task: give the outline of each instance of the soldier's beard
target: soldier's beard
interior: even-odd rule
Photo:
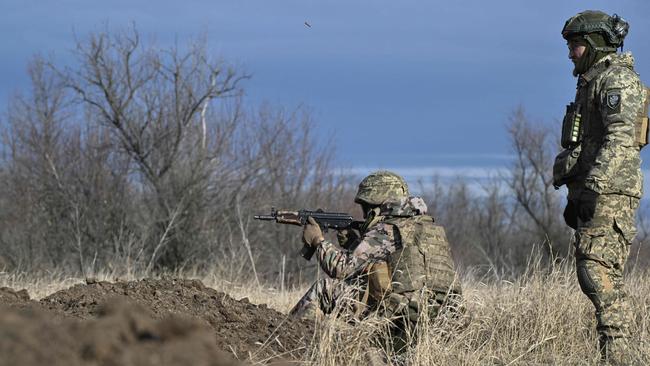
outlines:
[[[572,60],[574,64],[573,75],[576,77],[585,73],[593,63],[592,56],[594,54],[591,50],[591,47],[587,46],[584,51],[580,58]]]
[[[574,64],[573,76],[576,77],[585,73],[595,64],[610,52],[594,51],[589,44],[580,58],[573,60]]]

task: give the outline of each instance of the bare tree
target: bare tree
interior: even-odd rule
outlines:
[[[515,158],[512,167],[508,176],[504,177],[523,215],[530,221],[530,226],[523,220],[519,220],[519,230],[530,231],[537,238],[535,242],[545,244],[549,258],[557,258],[565,254],[568,243],[568,231],[562,220],[562,203],[560,195],[554,188],[552,182],[552,173],[553,159],[556,147],[550,127],[540,123],[535,124],[529,121],[522,107],[518,107],[512,114],[509,121],[508,130]]]
[[[550,126],[531,122],[526,116],[523,108],[519,107],[511,114],[507,129],[515,156],[508,172],[474,182],[474,188],[470,185],[471,181],[464,178],[458,178],[445,182],[435,179],[432,189],[426,195],[431,211],[446,228],[453,252],[459,262],[482,273],[489,272],[499,277],[506,276],[513,277],[524,272],[530,255],[541,250],[549,261],[566,256],[569,252],[570,233],[562,219],[562,198],[552,185],[552,165],[556,148],[555,137]]]
[[[244,123],[235,140],[241,164],[237,175],[239,179],[234,191],[229,195],[231,200],[230,205],[234,205],[240,215],[235,223],[229,223],[228,227],[240,228],[240,233],[245,230],[254,251],[258,254],[260,263],[278,263],[283,255],[286,259],[285,265],[289,270],[288,280],[297,279],[299,270],[309,265],[297,255],[301,245],[298,228],[250,221],[252,215],[270,210],[271,206],[297,209],[301,208],[339,210],[351,210],[355,205],[352,198],[353,187],[349,184],[349,178],[337,173],[333,165],[334,157],[334,146],[330,143],[323,144],[314,133],[314,124],[308,111],[301,107],[289,112],[285,109],[264,105],[259,110],[250,112],[243,117]],[[276,267],[269,270],[276,272],[280,269]]]
[[[203,197],[218,146],[212,145],[213,151],[207,148],[206,106],[217,98],[236,97],[239,81],[246,78],[220,62],[212,62],[207,55],[203,44],[192,44],[188,51],[182,52],[176,47],[160,52],[142,45],[137,31],[133,30],[114,36],[104,33],[92,34],[87,41],[78,43],[77,52],[80,70],[62,72],[70,86],[95,116],[94,121],[109,130],[116,146],[131,159],[138,180],[144,189],[144,201],[156,223],[148,240],[152,243],[151,263],[171,267],[181,264],[186,258],[187,237],[192,232],[187,224],[192,221],[190,208],[196,205]]]
[[[49,68],[44,60],[37,58],[30,64],[29,71],[32,82],[31,94],[14,98],[10,104],[10,111],[3,137],[4,143],[3,166],[5,173],[2,195],[3,203],[3,215],[0,222],[3,227],[1,238],[4,249],[13,254],[21,268],[27,269],[44,263],[65,265],[74,259],[81,273],[105,249],[104,238],[107,234],[119,230],[126,207],[123,194],[127,173],[127,162],[115,158],[106,142],[108,136],[104,131],[93,128],[82,128],[79,123],[80,116],[61,78]]]
[[[172,269],[184,266],[224,266],[244,274],[247,263],[238,263],[244,243],[249,243],[250,255],[262,278],[273,274],[277,267],[271,263],[282,256],[289,257],[286,268],[303,267],[304,263],[293,259],[299,245],[299,231],[250,221],[252,215],[273,205],[280,207],[335,207],[350,198],[348,182],[332,168],[333,149],[328,142],[317,139],[309,112],[301,106],[292,111],[276,107],[242,108],[240,81],[246,77],[219,61],[211,62],[203,44],[194,44],[183,52],[176,48],[161,50],[143,45],[136,30],[116,35],[97,33],[77,45],[77,69],[65,69],[37,58],[31,68],[33,91],[12,101],[7,124],[1,178],[7,183],[0,187],[0,227],[0,245],[6,258],[20,266],[48,268],[63,265],[83,273],[105,266],[121,271],[148,271],[163,267]]]

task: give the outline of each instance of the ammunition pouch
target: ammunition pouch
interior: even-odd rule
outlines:
[[[636,138],[639,148],[642,148],[648,144],[648,122],[649,120],[647,116],[640,118],[637,124]]]
[[[578,161],[581,151],[581,145],[577,145],[576,147],[571,149],[567,148],[561,152],[556,156],[553,168],[553,186],[557,189],[563,185],[572,181],[580,173],[578,165]]]
[[[645,96],[644,103],[644,107],[642,112],[639,116],[636,125],[636,141],[639,147],[642,148],[648,144],[648,127],[649,119],[648,115],[650,102],[650,88],[644,88]]]
[[[575,148],[581,141],[582,136],[581,122],[580,105],[573,102],[566,106],[566,111],[562,125],[561,146],[565,149]]]
[[[368,289],[370,297],[377,302],[381,302],[384,297],[390,292],[392,279],[391,273],[387,261],[379,261],[372,265],[368,273]]]

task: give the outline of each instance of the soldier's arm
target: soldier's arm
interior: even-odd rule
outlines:
[[[333,244],[327,240],[323,241],[317,250],[317,254],[320,265],[323,271],[332,278],[343,279],[355,274],[360,273],[364,270],[369,261],[379,259],[386,259],[390,253],[395,252],[395,243],[391,226],[386,224],[379,224],[374,228],[365,233],[353,252],[338,248]]]
[[[638,154],[638,148],[636,140],[636,119],[642,107],[642,87],[636,73],[626,68],[616,73],[610,73],[604,80],[598,97],[605,133],[603,141],[594,163],[585,181],[585,186],[598,193],[608,193],[611,183],[615,179],[626,179],[620,176],[621,163],[628,154]]]

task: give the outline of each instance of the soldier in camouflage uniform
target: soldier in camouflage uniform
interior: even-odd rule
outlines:
[[[402,349],[407,333],[412,330],[423,310],[431,317],[435,317],[448,299],[460,296],[460,287],[456,281],[453,262],[443,228],[435,224],[431,216],[426,215],[427,206],[420,197],[409,197],[407,184],[399,175],[386,171],[379,171],[368,175],[360,184],[354,201],[362,206],[365,220],[359,235],[344,235],[338,238],[343,249],[324,239],[319,226],[312,220],[304,227],[303,240],[306,244],[317,247],[317,256],[322,270],[330,277],[315,283],[290,313],[296,316],[300,316],[318,307],[324,313],[331,313],[343,295],[352,296],[364,305],[365,314],[373,310],[393,320],[395,339],[402,343],[395,348]]]
[[[566,184],[568,189],[568,201],[564,215],[567,224],[575,229],[575,249],[577,276],[581,288],[594,305],[602,359],[613,364],[628,364],[631,314],[628,295],[624,289],[623,274],[631,243],[636,233],[635,216],[642,193],[642,177],[639,152],[647,139],[647,92],[633,68],[633,58],[630,53],[616,54],[617,47],[622,47],[629,26],[622,18],[597,11],[585,11],[569,19],[562,30],[562,36],[567,40],[569,55],[575,66],[573,73],[578,79],[575,101],[569,105],[563,122],[562,145],[565,149],[556,159],[554,170],[554,183],[556,187]]]

